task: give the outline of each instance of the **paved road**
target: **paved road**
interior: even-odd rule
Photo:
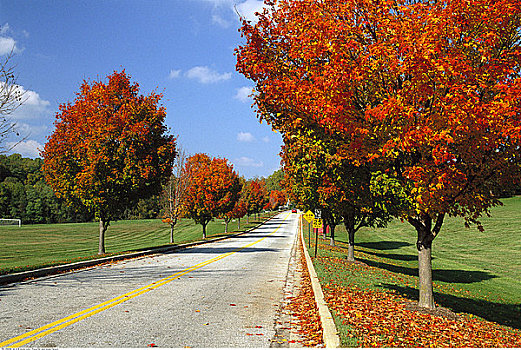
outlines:
[[[35,347],[146,347],[153,343],[160,347],[269,347],[275,335],[285,283],[293,247],[296,243],[297,215],[287,212],[278,215],[264,225],[248,234],[167,254],[160,254],[92,268],[73,273],[48,277],[0,287],[0,347],[12,346]]]

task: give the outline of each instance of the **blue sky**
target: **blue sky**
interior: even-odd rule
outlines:
[[[125,69],[135,82],[139,82],[143,95],[155,91],[164,93],[162,103],[167,111],[166,123],[173,135],[179,135],[179,143],[191,154],[202,152],[229,159],[241,175],[246,177],[267,176],[280,167],[280,134],[273,132],[268,125],[259,123],[251,106],[252,100],[248,97],[254,85],[235,71],[234,50],[242,41],[238,30],[240,23],[235,9],[248,18],[254,18],[253,12],[261,10],[262,0],[157,0],[103,1],[99,0],[71,1],[24,1],[0,0],[0,55],[4,55],[14,46],[19,86],[26,91],[27,102],[11,116],[23,134],[29,137],[13,151],[28,157],[37,157],[37,148],[42,147],[53,130],[55,114],[60,104],[73,100],[83,80],[103,80],[114,71]]]

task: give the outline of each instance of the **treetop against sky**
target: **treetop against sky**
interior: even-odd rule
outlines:
[[[247,18],[254,18],[254,13],[262,8],[261,0],[200,0],[157,2],[152,3],[143,1],[128,2],[120,1],[97,3],[59,2],[16,2],[0,0],[0,57],[14,48],[19,87],[26,92],[27,101],[12,115],[22,133],[28,137],[12,151],[27,157],[36,157],[54,128],[53,119],[61,103],[72,102],[83,80],[91,81],[103,79],[114,72],[124,69],[140,86],[142,93],[163,93],[162,103],[167,113],[166,123],[181,145],[191,154],[202,152],[229,159],[241,175],[246,177],[267,176],[280,167],[280,153],[281,137],[265,124],[259,124],[251,107],[253,84],[235,71],[234,50],[242,40],[238,31],[240,23],[236,10]]]

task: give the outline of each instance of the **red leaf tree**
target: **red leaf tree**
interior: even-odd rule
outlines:
[[[272,210],[276,210],[277,208],[282,206],[286,204],[286,196],[283,190],[272,190],[270,193],[269,199],[270,209]]]
[[[257,114],[281,131],[300,128],[304,131],[314,125],[343,138],[343,155],[353,163],[380,163],[385,170],[373,178],[373,190],[396,195],[403,205],[400,216],[416,229],[419,261],[420,306],[433,308],[431,253],[432,242],[439,233],[446,215],[464,217],[467,224],[479,224],[479,218],[500,202],[495,193],[520,181],[521,135],[521,91],[520,2],[515,0],[490,1],[486,0],[399,1],[383,0],[343,1],[281,0],[267,2],[270,6],[255,25],[245,22],[241,30],[247,42],[237,50],[237,69],[255,82]]]
[[[254,214],[258,214],[262,210],[269,200],[264,181],[262,180],[253,179],[247,183],[245,191],[245,199],[247,210],[248,215]]]
[[[233,209],[240,196],[241,186],[237,173],[233,170],[233,166],[228,164],[227,159],[211,158],[205,154],[199,153],[187,159],[185,171],[191,175],[190,185],[188,188],[183,205],[183,210],[186,216],[192,218],[197,223],[202,225],[203,231],[203,239],[206,239],[206,226],[214,217],[220,217]]]
[[[145,96],[139,94],[139,84],[130,82],[130,77],[124,71],[108,76],[108,82],[96,81],[91,83],[84,81],[73,103],[61,104],[56,117],[54,133],[49,137],[41,154],[44,160],[43,168],[47,182],[53,189],[58,197],[65,199],[71,206],[80,203],[93,212],[99,220],[99,254],[105,254],[104,236],[111,220],[115,219],[124,209],[133,205],[141,198],[145,198],[159,193],[162,185],[169,177],[175,155],[174,137],[166,134],[167,129],[164,123],[166,112],[164,108],[158,106],[161,96],[155,93]]]

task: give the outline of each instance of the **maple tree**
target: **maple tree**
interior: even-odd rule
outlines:
[[[239,199],[236,203],[234,207],[229,215],[232,220],[234,218],[238,220],[238,222],[237,229],[240,230],[240,222],[243,217],[247,214],[247,211],[246,204],[243,199]]]
[[[521,86],[520,69],[520,2],[513,0],[490,1],[486,0],[399,1],[383,0],[345,1],[282,0],[266,1],[267,7],[255,24],[244,21],[241,31],[247,42],[237,49],[237,70],[255,82],[257,115],[282,132],[317,125],[327,132],[342,135],[344,156],[356,165],[377,162],[385,165],[381,174],[373,178],[373,188],[400,195],[396,202],[402,203],[400,216],[416,229],[420,283],[419,306],[433,308],[431,252],[433,239],[439,234],[446,215],[464,217],[467,225],[476,224],[480,230],[479,217],[501,202],[494,193],[520,182],[521,130],[519,91]]]
[[[245,190],[245,200],[247,211],[248,216],[252,214],[258,214],[265,206],[269,202],[269,198],[266,190],[264,180],[253,179],[247,183]]]
[[[185,171],[191,175],[191,179],[185,199],[183,203],[183,211],[186,216],[191,218],[197,223],[202,225],[203,231],[203,239],[206,239],[206,225],[215,217],[220,217],[233,209],[240,196],[241,186],[237,173],[233,170],[233,166],[228,164],[227,159],[215,158],[210,158],[207,154],[199,153],[188,158],[185,167]]]
[[[123,71],[108,76],[108,82],[98,81],[89,82],[84,81],[73,103],[68,102],[60,105],[56,118],[54,132],[48,139],[41,154],[44,160],[43,168],[46,180],[59,198],[63,198],[69,205],[73,206],[79,203],[89,209],[99,220],[99,254],[105,254],[105,233],[111,221],[139,200],[160,193],[162,185],[169,177],[176,152],[174,137],[166,134],[167,129],[164,123],[166,112],[164,107],[157,106],[161,98],[161,94],[151,93],[147,96],[139,95],[139,84],[130,82],[130,77]]]
[[[335,227],[343,222],[348,233],[349,247],[348,261],[354,261],[355,233],[362,227],[384,227],[391,218],[391,214],[396,211],[397,206],[385,208],[379,202],[381,196],[375,196],[371,189],[371,178],[374,167],[367,165],[354,165],[339,154],[339,149],[342,145],[341,140],[309,130],[305,132],[298,130],[290,132],[286,132],[281,155],[285,173],[288,175],[287,183],[295,201],[305,208],[321,210],[325,225],[330,227],[331,240],[329,244],[334,245],[335,233]]]
[[[284,192],[280,190],[272,190],[270,193],[269,197],[269,201],[270,209],[272,210],[276,210],[277,208],[282,206],[286,204],[286,196]]]

